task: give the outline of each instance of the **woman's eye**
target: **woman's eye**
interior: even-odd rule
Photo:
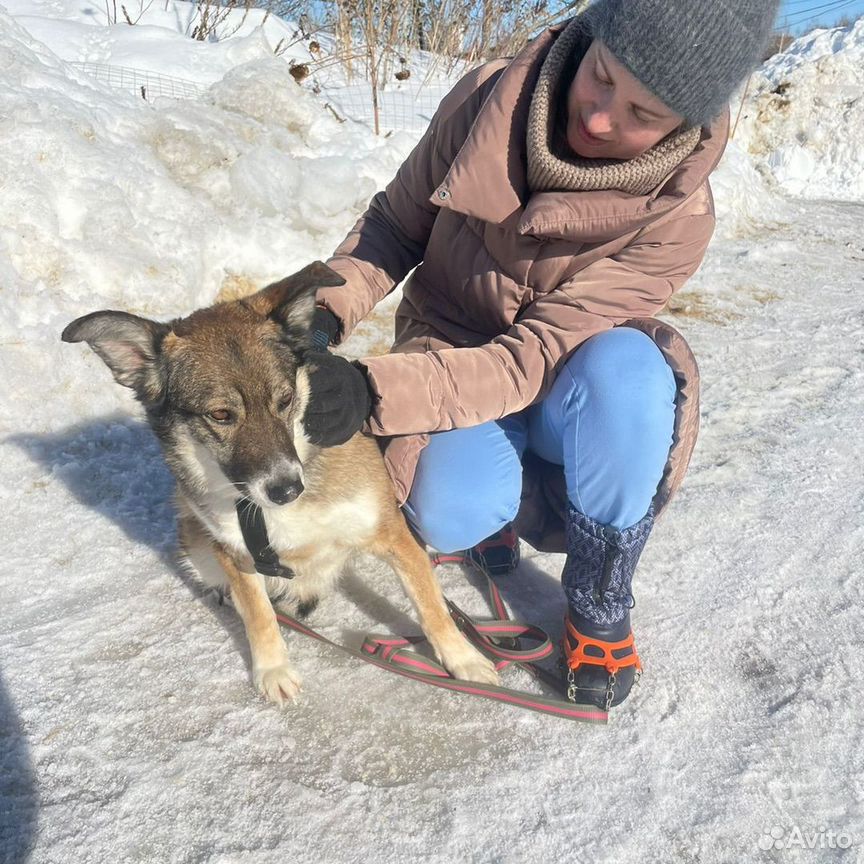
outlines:
[[[215,410],[208,412],[206,416],[212,420],[223,424],[231,422],[233,419],[232,413],[226,409],[215,409]]]
[[[606,86],[611,86],[612,82],[601,75],[595,66],[594,72],[594,76],[597,81],[602,84]]]

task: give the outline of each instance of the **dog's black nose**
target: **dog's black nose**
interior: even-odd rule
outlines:
[[[276,504],[283,505],[295,500],[302,493],[304,489],[303,483],[298,479],[298,480],[272,484],[266,487],[266,492],[270,500]]]

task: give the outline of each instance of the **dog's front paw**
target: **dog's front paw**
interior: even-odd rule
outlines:
[[[499,685],[499,677],[493,662],[478,651],[472,646],[467,644],[455,655],[451,652],[443,661],[444,665],[455,678],[463,680],[495,685]]]
[[[295,701],[301,690],[301,678],[287,661],[276,666],[264,667],[256,667],[253,672],[253,680],[258,691],[270,701],[282,707],[289,701]]]

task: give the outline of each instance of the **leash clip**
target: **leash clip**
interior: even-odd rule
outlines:
[[[276,577],[287,579],[293,579],[295,575],[294,571],[281,564],[274,552],[272,558],[262,559],[254,558],[255,568],[258,573],[265,576]]]

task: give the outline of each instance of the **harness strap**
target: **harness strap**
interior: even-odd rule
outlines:
[[[277,554],[270,545],[267,529],[261,509],[249,499],[239,499],[235,505],[242,536],[245,544],[254,562],[256,571],[266,576],[294,579],[294,574],[291,569],[282,565]]]

